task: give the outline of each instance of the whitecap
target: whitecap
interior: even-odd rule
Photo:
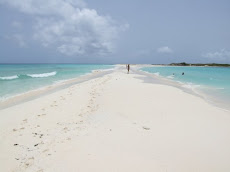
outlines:
[[[153,75],[159,76],[161,74],[158,72],[152,74],[155,74]]]
[[[48,77],[56,75],[57,72],[55,71],[53,72],[48,73],[34,74],[28,74],[26,75],[34,78],[39,78]]]
[[[12,76],[10,76],[0,77],[1,80],[8,80],[17,79],[19,77],[16,75]]]
[[[172,79],[174,79],[174,75],[169,75],[171,76],[167,76],[167,78]]]
[[[219,90],[224,90],[226,88],[215,88]]]
[[[196,85],[192,83],[189,82],[183,85],[182,86],[182,87],[191,89],[195,88],[200,87],[200,85]]]

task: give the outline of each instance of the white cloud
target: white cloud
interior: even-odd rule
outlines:
[[[161,47],[157,49],[157,52],[160,53],[173,53],[173,50],[170,48],[166,46],[162,47]]]
[[[221,49],[220,51],[212,52],[207,53],[202,55],[204,57],[214,59],[221,59],[219,60],[230,58],[230,51],[224,50],[226,49]]]
[[[118,36],[120,32],[125,30],[130,26],[126,24],[120,26],[112,20],[109,16],[102,16],[98,14],[96,10],[87,8],[86,3],[82,0],[22,0],[18,1],[12,0],[0,0],[3,3],[15,8],[21,12],[30,15],[34,21],[34,25],[32,26],[33,32],[33,38],[38,41],[42,43],[43,46],[47,47],[51,46],[55,46],[59,52],[69,55],[75,55],[73,54],[82,55],[97,54],[101,55],[113,52],[114,50],[114,42]]]
[[[47,16],[47,15],[64,16],[69,17],[73,12],[74,14],[75,9],[79,8],[83,8],[87,6],[86,5],[83,0],[39,0],[0,0],[0,3],[7,4],[12,7],[13,7],[22,12],[25,13],[34,15],[34,14],[38,15]]]

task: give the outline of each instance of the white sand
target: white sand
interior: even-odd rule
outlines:
[[[125,69],[117,69],[111,74],[79,84],[70,87],[25,103],[20,104],[0,111],[0,172],[15,171],[32,171],[67,172],[102,171],[109,172],[113,171],[148,172],[199,172],[230,172],[230,112],[213,106],[198,97],[184,92],[174,87],[156,84],[145,83],[135,77],[144,77],[136,74],[126,74]]]

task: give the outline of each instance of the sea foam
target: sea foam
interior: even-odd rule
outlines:
[[[0,80],[8,80],[17,79],[19,77],[16,75],[12,75],[14,76],[8,76],[0,77]]]
[[[153,73],[154,75],[159,76],[161,74],[158,72]]]
[[[174,79],[174,75],[171,75],[167,76],[167,78],[172,79]]]
[[[27,76],[29,76],[33,78],[40,78],[53,76],[57,74],[57,72],[55,71],[53,72],[48,73],[34,74],[27,74]]]

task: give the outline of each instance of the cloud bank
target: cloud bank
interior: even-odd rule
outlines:
[[[226,49],[221,49],[220,51],[212,52],[207,53],[202,55],[204,57],[212,59],[216,59],[225,60],[225,59],[230,58],[230,51],[224,50]]]
[[[157,49],[157,52],[160,53],[173,53],[173,50],[170,48],[166,46],[162,47],[161,47]]]
[[[120,25],[115,22],[111,17],[107,16],[103,16],[99,15],[95,9],[91,9],[87,7],[86,3],[82,0],[22,0],[18,1],[12,0],[0,0],[0,4],[5,4],[31,17],[33,21],[31,28],[33,32],[32,37],[35,40],[41,42],[42,45],[46,47],[54,47],[60,52],[67,55],[89,55],[93,54],[102,55],[113,52],[115,47],[114,42],[118,37],[120,32],[126,30],[129,26],[128,24]],[[12,25],[17,26],[17,21]]]

